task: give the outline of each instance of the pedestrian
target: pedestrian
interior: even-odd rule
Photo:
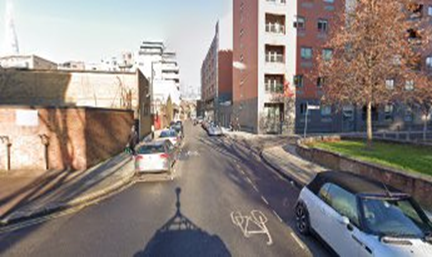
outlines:
[[[135,148],[138,142],[138,135],[135,129],[135,126],[132,126],[130,135],[129,136],[128,142],[128,146],[133,156],[134,154],[135,156]]]

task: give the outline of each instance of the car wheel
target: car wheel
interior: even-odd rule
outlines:
[[[299,232],[304,235],[308,235],[310,232],[310,227],[309,214],[306,206],[302,203],[298,203],[295,210],[296,218],[296,227]]]

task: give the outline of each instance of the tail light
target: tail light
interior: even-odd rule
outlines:
[[[169,157],[169,155],[165,153],[163,154],[161,154],[158,156],[162,159],[168,159]]]
[[[138,154],[135,158],[137,159],[135,160],[142,160],[143,158],[143,156],[139,155]]]

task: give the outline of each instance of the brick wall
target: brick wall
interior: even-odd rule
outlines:
[[[2,106],[0,110],[0,137],[7,137],[10,142],[10,164],[12,170],[23,170],[46,169],[46,163],[50,170],[62,170],[66,169],[77,170],[84,170],[122,151],[127,143],[131,127],[134,122],[133,111],[100,109],[79,107],[60,108],[38,107],[8,107]],[[27,125],[19,125],[17,111],[37,111],[37,124]],[[0,170],[5,170],[7,166],[7,150],[5,139],[0,144]]]
[[[352,159],[339,154],[314,148],[307,147],[306,144],[319,140],[331,141],[340,140],[340,137],[335,136],[333,137],[325,137],[311,138],[299,141],[296,150],[298,154],[304,158],[319,164],[333,170],[340,171],[349,172],[381,181],[411,195],[426,208],[432,209],[432,201],[429,196],[432,194],[432,178],[426,175],[406,172],[374,164]]]
[[[75,71],[70,71],[22,70],[6,69],[0,71],[0,103],[3,105],[27,105],[56,106],[77,106],[127,110],[134,110],[135,120],[139,121],[140,135],[142,137],[149,133],[151,124],[150,107],[150,97],[147,97],[149,90],[149,82],[141,72],[133,73],[109,72]]]

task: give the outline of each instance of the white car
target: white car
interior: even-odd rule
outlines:
[[[177,132],[175,130],[171,129],[169,129],[161,131],[159,138],[162,139],[166,139],[170,140],[173,145],[178,147],[179,146],[181,145],[181,138]]]
[[[366,257],[373,256],[387,256],[391,257],[406,256],[432,256],[432,224],[419,205],[408,195],[377,182],[344,172],[324,172],[318,174],[311,183],[302,189],[295,210],[297,230],[304,235],[311,234],[317,235],[322,239],[340,256]]]
[[[134,158],[135,160],[135,172],[140,175],[147,173],[155,173],[166,172],[171,175],[173,167],[176,161],[177,157],[177,150],[175,146],[168,140],[160,140],[148,143],[137,146],[136,154]]]
[[[222,130],[219,126],[211,125],[210,125],[207,130],[209,136],[221,136],[223,135],[223,131]]]

